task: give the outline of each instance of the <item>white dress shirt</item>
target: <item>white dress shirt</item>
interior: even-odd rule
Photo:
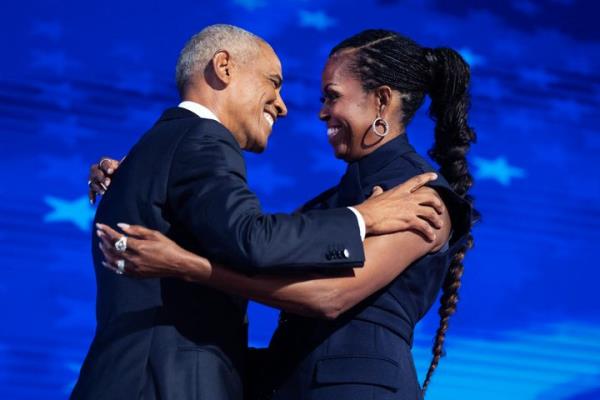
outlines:
[[[204,106],[198,103],[191,101],[182,101],[178,106],[178,107],[186,109],[194,113],[202,118],[215,120],[220,123],[218,118],[211,110]],[[352,207],[347,207],[356,216],[360,234],[362,240],[364,241],[366,234],[366,226],[363,218],[359,211]]]

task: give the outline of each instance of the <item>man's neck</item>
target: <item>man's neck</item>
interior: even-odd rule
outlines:
[[[190,95],[184,95],[182,98],[182,102],[190,102],[198,104],[210,111],[216,117],[217,121],[227,128],[241,148],[245,149],[247,145],[247,140],[244,136],[237,133],[232,127],[231,118],[231,114],[227,112],[225,107],[221,104],[223,103],[215,100],[217,99],[212,99],[208,96]]]

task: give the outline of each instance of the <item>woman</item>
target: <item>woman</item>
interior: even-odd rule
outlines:
[[[434,145],[429,154],[439,164],[442,177],[430,185],[441,195],[446,208],[443,213],[444,225],[433,242],[411,232],[367,238],[365,242],[366,260],[365,267],[340,276],[295,278],[270,276],[245,277],[186,251],[159,233],[140,227],[120,226],[131,237],[126,253],[116,253],[113,244],[123,235],[104,225],[98,226],[108,267],[112,269],[119,258],[126,258],[128,273],[135,276],[175,276],[239,294],[291,312],[283,312],[269,349],[270,382],[273,399],[327,399],[338,398],[416,399],[424,393],[441,356],[449,318],[455,311],[465,252],[471,247],[472,202],[467,193],[472,184],[465,156],[476,135],[467,124],[469,68],[459,54],[448,48],[427,49],[393,32],[381,30],[367,30],[345,40],[332,50],[322,76],[323,104],[319,117],[327,124],[327,133],[336,156],[348,162],[348,169],[338,185],[306,204],[303,209],[339,207],[358,203],[370,195],[375,187],[391,188],[416,175],[433,169],[409,144],[405,129],[428,93],[431,98],[430,116],[436,121]],[[439,313],[441,318],[433,349],[433,358],[421,390],[417,378],[410,350],[414,327],[435,301],[441,287],[443,291]],[[319,314],[318,309],[326,318],[309,318]]]

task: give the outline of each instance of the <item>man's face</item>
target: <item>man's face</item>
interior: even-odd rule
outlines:
[[[245,149],[254,152],[261,152],[265,149],[274,124],[278,117],[284,117],[288,112],[280,93],[282,81],[281,63],[271,47],[260,42],[260,50],[256,57],[240,67],[232,86],[232,98],[235,128],[238,133],[245,137],[247,142]]]

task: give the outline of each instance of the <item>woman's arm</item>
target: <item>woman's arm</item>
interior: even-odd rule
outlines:
[[[415,261],[430,252],[438,250],[448,240],[451,224],[447,210],[444,206],[441,215],[443,222],[442,227],[435,230],[436,238],[432,243],[413,231],[400,232],[393,234],[369,237],[364,241],[366,260],[364,267],[350,270],[343,275],[329,276],[316,275],[288,276],[262,275],[248,276],[234,271],[183,249],[160,233],[142,227],[119,225],[129,235],[127,252],[116,253],[113,244],[121,235],[105,225],[99,225],[99,234],[104,244],[102,248],[108,262],[106,266],[113,269],[117,259],[126,259],[126,274],[139,277],[151,277],[170,276],[203,284],[222,291],[244,297],[300,315],[333,319],[385,286]],[[434,190],[427,187],[420,190]]]

